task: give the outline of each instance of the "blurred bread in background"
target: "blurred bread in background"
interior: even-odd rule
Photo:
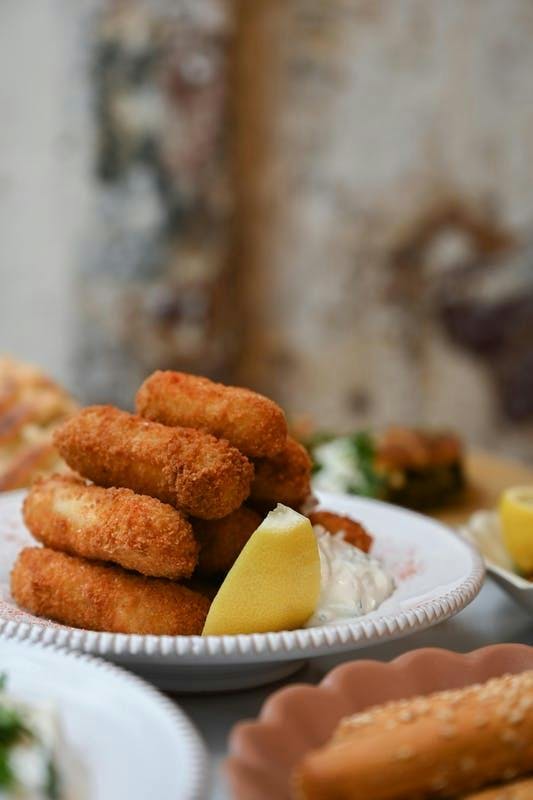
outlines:
[[[36,368],[6,356],[0,356],[0,492],[29,486],[36,476],[67,469],[52,443],[52,436],[56,427],[77,409],[77,405],[65,390]]]

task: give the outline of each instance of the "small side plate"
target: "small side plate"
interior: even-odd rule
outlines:
[[[230,739],[230,755],[225,764],[234,800],[291,800],[290,784],[292,772],[305,754],[327,742],[342,718],[386,702],[474,684],[507,673],[517,673],[533,668],[533,648],[524,645],[508,644],[487,647],[468,654],[460,654],[445,650],[428,648],[413,651],[387,663],[365,660],[343,664],[329,673],[319,686],[295,685],[277,691],[266,701],[257,720],[239,723],[233,730]]]
[[[10,640],[0,636],[0,666],[6,677],[8,693],[30,703],[51,703],[57,710],[68,751],[75,757],[78,797],[94,800],[145,800],[150,797],[160,800],[204,800],[208,790],[208,766],[204,746],[192,724],[177,705],[134,676],[102,660],[78,653],[69,653],[54,647]]]
[[[515,571],[509,554],[506,549],[503,541],[500,522],[496,511],[478,511],[471,516],[468,522],[459,527],[459,533],[478,548],[485,561],[487,570],[491,577],[521,605],[528,611],[533,613],[533,582],[527,580]]]

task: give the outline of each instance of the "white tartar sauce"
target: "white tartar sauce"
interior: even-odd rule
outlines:
[[[317,524],[314,528],[319,550],[321,573],[321,591],[316,610],[305,626],[312,627],[325,624],[339,618],[358,617],[373,611],[387,598],[391,595],[395,587],[392,577],[383,569],[378,561],[345,541],[342,532],[334,535],[330,534]]]

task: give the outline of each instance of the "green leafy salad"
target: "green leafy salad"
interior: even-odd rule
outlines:
[[[16,800],[60,800],[58,771],[56,766],[54,750],[56,741],[55,732],[55,719],[50,709],[39,708],[12,699],[5,691],[6,678],[3,674],[0,678],[0,797]]]

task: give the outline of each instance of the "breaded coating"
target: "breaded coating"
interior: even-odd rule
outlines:
[[[144,417],[171,426],[182,426],[200,429],[220,438],[224,438],[246,455],[254,458],[275,456],[284,447],[287,437],[287,423],[282,409],[271,400],[248,389],[218,384],[206,378],[173,371],[156,371],[142,384],[136,396],[136,409]]]
[[[101,564],[45,548],[22,549],[11,573],[11,592],[18,605],[34,614],[77,628],[131,634],[178,635],[197,635],[201,634],[210,604],[206,597],[174,582],[161,578],[151,578],[128,572],[117,566]]]
[[[171,428],[108,406],[93,406],[84,409],[59,428],[55,436],[55,442],[62,456],[73,469],[103,487],[125,487],[168,503],[191,515],[204,519],[212,519],[224,517],[240,506],[249,494],[254,469],[246,457],[228,443],[203,432],[188,428]]]
[[[289,437],[283,451],[272,459],[261,459],[254,462],[255,474],[250,496],[253,501],[259,503],[280,503],[297,509],[306,499],[310,493],[311,461],[306,449],[293,438]]]
[[[138,495],[126,488],[103,488],[87,484],[77,477],[56,476],[36,482],[25,499],[23,511],[25,523],[35,538],[47,547],[91,559],[114,562],[126,568],[150,576],[177,579],[191,577],[198,560],[199,547],[193,535],[191,525],[181,513],[172,507],[146,495]]]
[[[246,543],[262,522],[261,516],[254,511],[243,506],[222,519],[209,521],[197,520],[192,521],[194,533],[200,545],[200,553],[197,574],[201,576],[208,577],[228,572],[232,566]]]
[[[344,534],[344,540],[366,553],[370,551],[373,540],[372,538],[360,523],[348,517],[340,515],[327,511],[313,511],[308,514],[309,519],[313,525],[320,525],[326,529],[330,534],[336,534],[342,531]]]

